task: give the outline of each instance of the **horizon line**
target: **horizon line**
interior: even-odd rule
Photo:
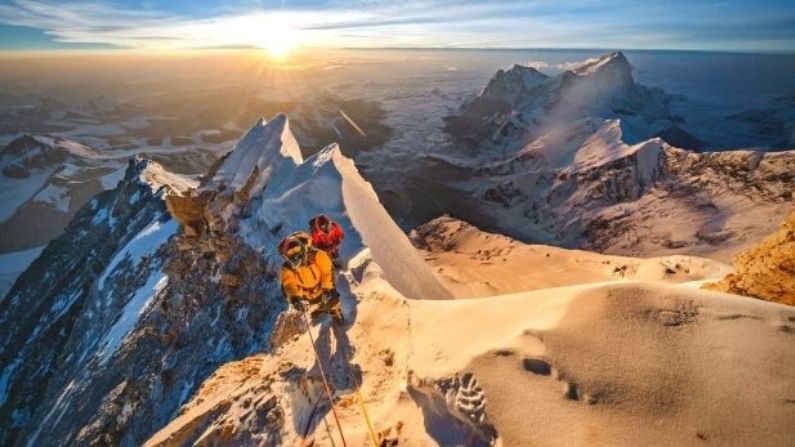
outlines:
[[[469,51],[493,51],[590,52],[602,51],[643,52],[698,53],[743,54],[776,55],[795,55],[795,49],[778,49],[754,50],[746,49],[668,48],[574,47],[493,47],[489,46],[475,47],[464,46],[456,47],[434,46],[403,46],[361,47],[352,46],[348,47],[301,47],[294,49],[295,53],[318,51]],[[220,47],[177,49],[161,48],[157,49],[133,48],[62,48],[52,49],[42,48],[20,49],[9,48],[0,50],[0,57],[48,56],[107,55],[152,55],[216,53],[233,52],[254,52],[265,51],[260,48],[240,46],[242,47]]]

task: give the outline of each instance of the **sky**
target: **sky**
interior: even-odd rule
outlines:
[[[50,0],[0,0],[0,50],[175,50],[229,48],[265,48],[277,55],[295,48],[378,48],[401,47],[438,48],[602,48],[740,51],[762,52],[795,51],[795,0],[634,0],[486,0],[474,1],[452,0],[279,0],[243,1],[173,0],[169,1],[107,0],[56,1]]]

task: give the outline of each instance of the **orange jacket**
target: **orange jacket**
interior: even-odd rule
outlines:
[[[306,263],[294,268],[288,264],[284,264],[281,271],[281,282],[283,293],[285,298],[296,297],[303,299],[309,300],[310,302],[318,300],[323,293],[334,288],[332,262],[328,254],[322,250],[313,250],[308,254]]]

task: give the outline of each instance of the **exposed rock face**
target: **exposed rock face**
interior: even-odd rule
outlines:
[[[791,305],[795,306],[795,212],[783,222],[778,230],[756,246],[737,255],[735,262],[736,272],[728,275],[719,282],[706,285],[706,289],[722,291]]]
[[[134,445],[168,419],[190,393],[218,364],[267,348],[270,322],[282,308],[273,270],[269,270],[258,253],[237,239],[232,228],[236,219],[227,197],[209,192],[199,215],[201,234],[187,231],[166,242],[178,229],[166,209],[165,195],[182,205],[188,201],[179,193],[192,184],[145,159],[129,167],[125,178],[116,189],[100,195],[80,212],[64,236],[55,241],[17,282],[7,299],[2,313],[4,378],[2,424],[3,443],[23,442]],[[47,425],[46,433],[36,429]]]
[[[54,383],[65,384],[70,375],[61,373],[66,369],[77,372],[83,364],[83,353],[98,341],[96,337],[111,326],[124,303],[123,298],[142,283],[141,275],[131,274],[119,283],[114,295],[108,297],[97,285],[103,272],[117,253],[148,229],[155,235],[164,233],[157,230],[169,220],[161,197],[171,187],[151,182],[152,174],[160,168],[146,159],[130,163],[123,179],[115,189],[100,194],[80,210],[63,235],[48,245],[41,255],[19,278],[5,299],[0,314],[0,358],[3,365],[0,395],[0,441],[12,445],[20,431],[35,427],[36,409],[53,397]],[[138,268],[142,272],[160,265],[160,260],[141,256]],[[96,306],[102,307],[100,315],[88,310]],[[131,268],[129,258],[124,263]],[[85,320],[93,320],[89,326]]]
[[[241,241],[236,232],[243,202],[227,188],[203,189],[200,208],[191,199],[195,185],[146,160],[131,166],[117,189],[103,194],[84,208],[63,237],[51,245],[15,285],[3,311],[3,363],[9,365],[3,371],[9,399],[3,399],[3,443],[137,445],[168,420],[196,387],[222,363],[265,350],[275,316],[284,308],[273,265],[268,266],[259,252]],[[190,210],[193,221],[181,231],[168,212],[165,197],[178,204],[181,218]],[[268,140],[248,145],[253,152],[269,153]],[[28,310],[33,299],[38,307],[34,313]],[[262,175],[255,168],[251,176]]]

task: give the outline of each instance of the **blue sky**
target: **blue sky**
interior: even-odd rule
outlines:
[[[742,1],[736,0],[660,0],[656,1],[590,0],[555,1],[551,0],[484,0],[478,1],[446,0],[365,0],[195,1],[83,0],[75,2],[46,0],[0,0],[0,50],[45,50],[107,48],[147,50],[228,47],[258,47],[273,48],[318,47],[573,48],[609,48],[696,49],[734,51],[795,51],[795,0]]]

